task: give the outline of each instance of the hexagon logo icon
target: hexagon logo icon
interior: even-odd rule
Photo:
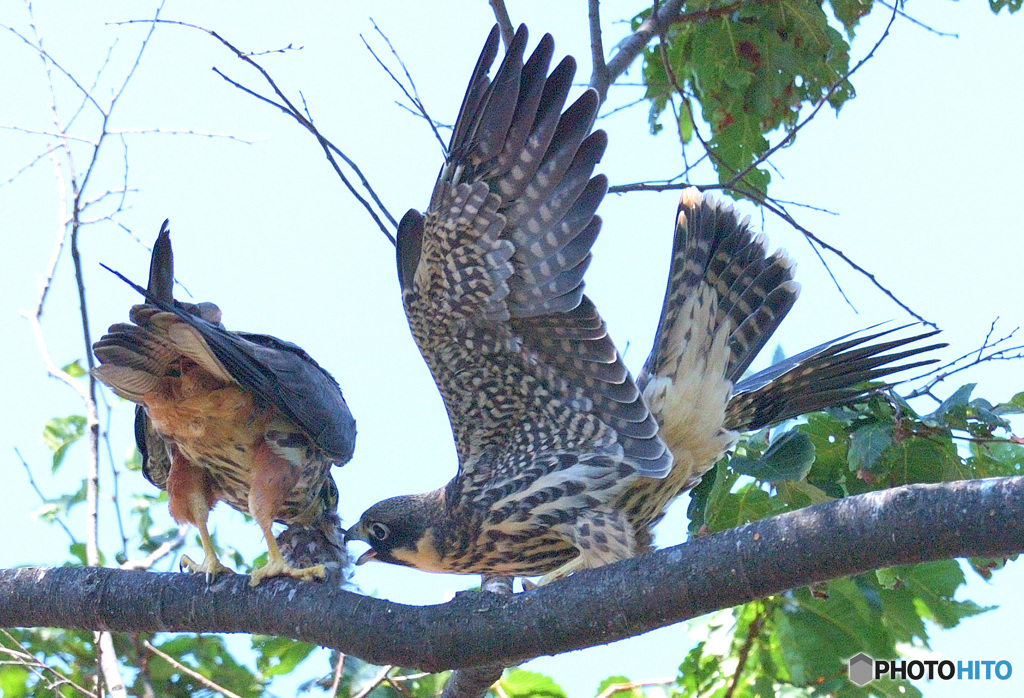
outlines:
[[[866,654],[861,652],[849,659],[848,666],[848,673],[850,681],[858,686],[863,686],[873,680],[874,668],[874,660]]]

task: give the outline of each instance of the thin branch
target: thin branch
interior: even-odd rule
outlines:
[[[596,698],[609,698],[617,693],[626,692],[631,692],[648,687],[663,686],[668,686],[673,684],[675,680],[671,678],[666,678],[662,679],[653,679],[634,682],[615,683],[608,686],[605,690],[598,694]]]
[[[404,62],[394,48],[389,39],[379,28],[371,18],[371,23],[378,34],[388,46],[393,56],[402,69],[409,83],[412,93],[404,85],[384,63],[374,51],[365,38],[360,33],[360,37],[366,48],[381,67],[399,88],[416,109],[413,111],[423,118],[428,124],[441,147],[442,152],[447,158],[447,146],[437,130],[436,123],[430,116],[421,100],[414,82]]]
[[[378,674],[361,688],[359,692],[352,696],[352,698],[364,698],[370,694],[375,689],[382,684],[387,677],[388,673],[395,667],[387,665],[382,667]]]
[[[33,655],[21,649],[20,642],[6,630],[0,630],[3,635],[14,647],[9,647],[4,644],[0,644],[0,655],[6,655],[13,658],[15,662],[29,670],[47,684],[46,688],[57,693],[56,689],[62,685],[67,685],[84,695],[92,698],[95,694],[39,660]],[[43,675],[51,675],[52,679],[47,680]]]
[[[48,148],[18,170],[6,180],[0,183],[0,187],[6,186],[14,182],[17,178],[47,157],[52,155],[52,153],[60,146],[48,146]]]
[[[0,29],[8,31],[38,53],[44,61],[55,68],[75,86],[82,94],[84,98],[88,101],[99,111],[103,114],[103,110],[92,96],[69,71],[65,70],[52,56],[46,53],[39,42],[34,43],[18,31],[7,25],[0,24]]]
[[[503,0],[488,0],[493,12],[495,19],[500,31],[503,45],[507,49],[514,37],[515,31],[505,4]]]
[[[603,86],[604,92],[599,91],[599,98],[602,104],[605,100],[607,89],[610,84],[608,77],[608,68],[605,61],[600,15],[600,0],[588,0],[588,20],[590,37],[592,64],[592,76],[590,82],[592,86]]]
[[[181,26],[202,32],[215,39],[232,52],[239,59],[257,71],[281,102],[266,97],[232,79],[214,66],[213,72],[233,86],[267,104],[273,106],[296,121],[316,138],[333,169],[353,196],[360,202],[388,240],[394,245],[396,240],[366,199],[356,190],[335,159],[334,154],[342,159],[353,171],[359,179],[363,187],[385,217],[397,228],[397,222],[379,198],[358,166],[346,154],[320,133],[311,120],[291,102],[268,72],[249,53],[243,52],[216,32],[194,24],[178,21],[158,19],[154,20],[129,20],[124,24],[150,22]]]
[[[988,331],[980,346],[918,377],[920,379],[930,375],[934,376],[929,382],[911,392],[905,399],[910,399],[924,395],[931,395],[931,391],[940,383],[956,374],[986,362],[1024,359],[1024,344],[1009,346],[1001,346],[1009,342],[1021,328],[1017,327],[999,339],[992,340],[998,318],[992,321]]]
[[[32,129],[14,125],[0,124],[0,129],[8,130],[18,132],[29,135],[38,135],[50,138],[59,138],[64,140],[86,144],[96,147],[98,145],[96,141],[83,137],[73,136],[65,132],[60,132],[56,130]],[[45,155],[41,155],[35,159],[40,159]]]
[[[127,698],[128,694],[121,674],[117,655],[110,632],[97,632],[97,651],[99,655],[101,668],[108,694],[116,698]]]
[[[211,690],[220,692],[227,698],[241,698],[240,696],[214,682],[200,673],[183,664],[154,646],[148,641],[143,641],[143,646],[147,651],[169,663],[172,667],[194,679]]]
[[[338,652],[338,658],[334,665],[332,677],[332,683],[330,689],[330,698],[335,698],[337,697],[343,673],[346,656],[343,652]]]
[[[756,197],[752,199],[766,208],[803,234],[808,241],[818,245],[839,258],[850,267],[864,276],[880,291],[899,307],[912,317],[926,325],[938,329],[937,324],[928,320],[913,310],[878,280],[875,275],[854,261],[848,255],[838,248],[824,241],[811,231],[800,224],[784,209],[776,206],[762,198]]]
[[[94,568],[23,568],[0,571],[0,627],[48,626],[130,632],[243,632],[286,636],[337,649],[375,664],[390,664],[432,671],[502,662],[509,666],[532,658],[603,644],[795,588],[881,568],[963,556],[1006,557],[1024,552],[1024,476],[899,487],[833,501],[692,539],[688,543],[595,569],[519,594],[463,593],[443,605],[416,607],[364,596],[321,584],[274,579],[252,589],[243,575],[223,575],[208,587],[201,575],[163,574]]]
[[[607,94],[608,87],[626,70],[654,37],[660,35],[671,22],[677,16],[685,0],[666,0],[652,9],[651,13],[630,36],[620,43],[614,56],[608,61],[603,75],[598,76],[603,82],[596,84],[590,83],[602,98]]]
[[[749,657],[750,652],[761,633],[765,622],[774,610],[774,605],[768,601],[758,612],[755,618],[749,625],[746,636],[737,656],[737,663],[727,689],[722,698],[732,698],[737,688]]]
[[[878,0],[879,4],[888,9],[891,9],[905,19],[929,32],[941,37],[954,38],[958,39],[959,35],[956,33],[944,32],[936,29],[920,21],[903,11],[898,9],[896,5],[885,2],[885,0]]]
[[[628,109],[647,101],[647,97],[641,97],[626,104],[618,106],[610,111],[601,114],[598,118],[598,120],[609,117],[614,114]]]
[[[228,134],[213,132],[198,131],[191,129],[169,129],[161,127],[146,127],[144,128],[118,129],[112,129],[108,132],[113,135],[161,135],[184,136],[193,136],[214,139],[222,139],[234,141],[247,145],[252,145],[258,142],[263,142],[263,138],[250,139]]]
[[[174,538],[164,542],[143,559],[127,560],[120,565],[120,569],[127,570],[148,570],[161,559],[182,547],[187,539],[189,527],[187,525],[179,527],[178,531]]]
[[[16,446],[14,451],[22,465],[28,478],[30,485],[40,499],[41,502],[45,503],[49,501],[38,486],[32,474],[31,468]],[[60,516],[54,516],[54,519],[66,533],[72,545],[76,544],[79,542]]]

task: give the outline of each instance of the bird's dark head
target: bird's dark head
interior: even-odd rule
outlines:
[[[444,566],[442,551],[438,550],[437,525],[443,517],[443,490],[421,494],[398,496],[378,502],[363,513],[358,523],[350,528],[345,537],[346,542],[357,540],[367,543],[372,547],[358,558],[357,565],[373,560],[412,567],[427,571],[450,571]]]

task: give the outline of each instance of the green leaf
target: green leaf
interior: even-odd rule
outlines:
[[[77,542],[71,544],[69,547],[69,551],[72,556],[78,560],[80,564],[84,566],[88,565],[88,561],[86,551],[86,547],[84,543]]]
[[[736,457],[730,463],[731,467],[739,473],[751,476],[760,481],[773,483],[802,480],[810,470],[815,458],[815,449],[811,440],[804,432],[793,429],[777,437],[759,459],[752,461],[748,459]]]
[[[892,589],[896,587],[899,582],[899,578],[897,572],[892,568],[884,568],[875,571],[875,575],[880,585],[885,589]]]
[[[78,378],[87,375],[86,371],[82,367],[77,359],[76,360],[62,367],[61,370],[73,378]]]
[[[597,691],[597,695],[602,695],[610,688],[614,686],[628,686],[632,684],[629,678],[625,676],[612,676],[603,680],[599,685]],[[637,688],[623,688],[612,693],[617,698],[644,698],[644,692]]]
[[[1024,5],[1024,0],[989,0],[990,7],[993,12],[997,14],[1004,8],[1007,8],[1009,13],[1015,13],[1021,9],[1022,5]]]
[[[19,698],[29,695],[28,687],[29,673],[27,669],[23,666],[15,664],[5,664],[0,667],[0,694],[6,698]]]
[[[82,437],[85,432],[87,421],[85,417],[80,415],[71,415],[63,418],[53,418],[47,421],[44,426],[43,435],[44,442],[54,453],[52,463],[52,472],[56,472],[62,463],[68,448]]]
[[[963,385],[945,400],[940,405],[932,414],[926,416],[921,420],[928,424],[934,426],[946,426],[946,417],[950,410],[959,406],[966,406],[970,399],[971,394],[976,386],[975,382]]]
[[[47,500],[34,512],[39,519],[53,524],[59,516],[67,514],[74,506],[83,502],[86,500],[87,483],[85,479],[81,479],[79,488],[76,492],[65,494],[52,499]]]
[[[830,0],[834,16],[843,24],[849,38],[852,39],[854,35],[854,29],[859,23],[860,19],[868,14],[872,8],[872,0]]]
[[[706,696],[711,694],[716,685],[724,685],[724,678],[721,665],[721,658],[710,652],[706,652],[708,641],[702,641],[689,651],[679,667],[676,684],[684,696]]]
[[[936,436],[906,438],[883,452],[881,465],[876,469],[889,473],[888,486],[919,483],[936,483],[969,477],[970,473],[960,456],[951,438],[940,438]]]
[[[1007,558],[984,558],[974,557],[967,559],[973,570],[984,579],[990,581],[995,571],[1003,570],[1008,560]],[[1016,557],[1010,559],[1015,559]]]
[[[965,582],[963,571],[956,560],[943,560],[898,568],[900,577],[915,594],[921,614],[944,628],[956,627],[961,619],[982,613],[995,607],[982,607],[970,601],[955,601],[954,596],[957,588]]]
[[[567,698],[565,692],[548,676],[534,672],[514,668],[505,671],[499,683],[503,693],[511,698],[515,697],[522,698]]]
[[[252,649],[257,652],[256,663],[257,670],[265,677],[271,677],[281,675],[286,675],[292,672],[298,664],[305,660],[316,647],[311,644],[282,637],[255,635],[252,638]]]
[[[882,454],[892,444],[893,427],[892,423],[872,423],[858,429],[851,434],[848,452],[849,463],[852,470],[870,472],[874,469]]]

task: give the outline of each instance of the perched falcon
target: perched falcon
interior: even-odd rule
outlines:
[[[371,544],[359,562],[374,559],[431,571],[520,576],[561,574],[634,556],[650,545],[649,529],[671,499],[693,484],[735,441],[737,432],[861,395],[855,384],[908,366],[873,368],[923,350],[877,355],[906,339],[856,350],[855,341],[828,344],[741,383],[736,381],[791,306],[797,291],[789,261],[780,252],[768,258],[762,242],[730,212],[689,193],[683,198],[671,278],[654,351],[637,387],[623,364],[592,302],[583,293],[583,276],[601,223],[595,212],[608,186],[604,175],[590,176],[607,143],[603,131],[590,133],[598,106],[597,94],[589,89],[562,113],[575,63],[567,57],[548,75],[554,41],[546,34],[524,64],[527,31],[519,28],[492,83],[487,76],[497,51],[498,33],[493,29],[474,71],[426,215],[410,210],[399,225],[397,258],[404,305],[413,335],[447,406],[459,456],[459,472],[446,486],[428,493],[390,498],[370,507],[346,536]]]
[[[343,567],[345,561],[340,523],[336,512],[338,492],[330,473],[332,464],[342,465],[352,458],[356,425],[336,381],[298,346],[266,335],[226,331],[220,323],[221,310],[211,303],[187,304],[173,300],[173,260],[168,225],[165,220],[153,249],[148,289],[143,289],[117,274],[146,297],[146,303],[130,309],[131,324],[117,323],[92,347],[101,364],[94,374],[122,397],[137,403],[135,431],[146,479],[168,492],[170,512],[175,521],[197,525],[205,554],[202,565],[182,556],[183,567],[212,576],[227,569],[218,560],[207,527],[208,513],[219,500],[254,517],[264,534],[269,550],[267,564],[251,573],[251,586],[270,576],[288,576],[305,580],[325,576],[324,564],[295,569],[283,558],[270,528],[274,520],[289,525],[290,541],[298,535],[293,528],[309,532],[298,539],[320,541]]]

